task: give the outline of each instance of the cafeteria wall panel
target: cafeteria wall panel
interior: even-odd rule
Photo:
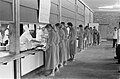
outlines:
[[[59,0],[51,0],[51,2],[56,4],[59,5]]]
[[[61,20],[62,22],[66,22],[67,24],[68,20],[66,17],[62,16]]]
[[[29,7],[36,9],[38,9],[38,0],[20,0],[20,5],[21,5]]]
[[[79,7],[78,8],[78,13],[84,16],[85,14],[84,10]]]
[[[92,24],[93,20],[93,12],[90,12],[90,21]]]
[[[88,25],[89,21],[90,23],[89,18],[90,18],[89,15],[90,12],[88,8],[86,6],[85,9],[85,26]]]
[[[11,2],[12,4],[13,0],[2,0],[0,1],[4,1]]]
[[[79,9],[80,7],[83,11],[85,6],[84,5],[84,4],[79,1],[77,2]]]
[[[66,8],[74,12],[75,12],[75,5],[67,0],[61,0],[61,6]]]
[[[25,22],[38,23],[38,21],[37,10],[28,8],[26,7],[20,6],[20,20],[21,22]]]
[[[51,24],[55,24],[55,23],[59,22],[59,16],[55,14],[50,13],[52,14],[50,14],[50,19],[49,19]]]
[[[55,14],[59,14],[59,11],[58,6],[60,6],[53,3],[51,3],[51,7],[50,12]]]
[[[75,4],[75,0],[66,0],[68,1],[74,4]]]
[[[78,20],[77,21],[77,26],[81,24],[82,25],[84,26],[84,21]]]
[[[69,18],[75,19],[75,12],[73,12],[65,8],[62,8],[61,11],[62,16],[71,17]]]
[[[80,14],[77,14],[77,20],[85,21],[84,20],[84,16]]]
[[[9,3],[3,1],[0,1],[0,20],[5,21],[13,21],[13,12],[12,5],[13,4]]]

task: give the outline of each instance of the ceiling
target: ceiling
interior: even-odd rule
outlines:
[[[120,11],[120,0],[81,0],[88,5],[93,11]],[[117,4],[117,7],[114,5]],[[114,8],[114,6],[115,6],[115,7]],[[102,8],[99,8],[100,7]],[[111,9],[111,7],[112,7],[112,8]]]

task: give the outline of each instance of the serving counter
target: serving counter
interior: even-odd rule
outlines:
[[[21,76],[22,76],[28,73],[41,66],[44,65],[44,57],[43,59],[44,55],[43,57],[44,51],[45,50],[39,49],[35,50],[37,49],[34,49],[30,50],[23,51],[19,54],[14,54],[16,55],[10,54],[9,55],[9,51],[0,51],[0,57],[1,55],[0,60],[0,79],[14,79],[14,60],[21,59]]]

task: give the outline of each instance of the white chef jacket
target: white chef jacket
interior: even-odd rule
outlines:
[[[0,31],[0,43],[2,43],[2,35]]]
[[[120,29],[118,29],[117,34],[117,44],[120,44]]]
[[[113,39],[117,39],[117,30],[113,32]]]
[[[33,39],[30,33],[28,32],[30,31],[26,31],[21,35],[20,40],[20,44],[23,44]]]
[[[32,47],[32,43],[29,41],[34,40],[34,37],[33,39],[29,31],[26,31],[21,35],[20,40],[20,48],[21,52],[23,50],[31,49]]]

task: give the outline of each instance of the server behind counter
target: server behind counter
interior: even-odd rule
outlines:
[[[34,30],[34,25],[31,24],[31,26],[30,24],[28,28],[28,25],[25,25],[23,26],[24,32],[20,37],[20,49],[21,51],[34,48],[36,46],[42,42],[36,40],[36,39],[32,37],[32,35],[35,29]]]

